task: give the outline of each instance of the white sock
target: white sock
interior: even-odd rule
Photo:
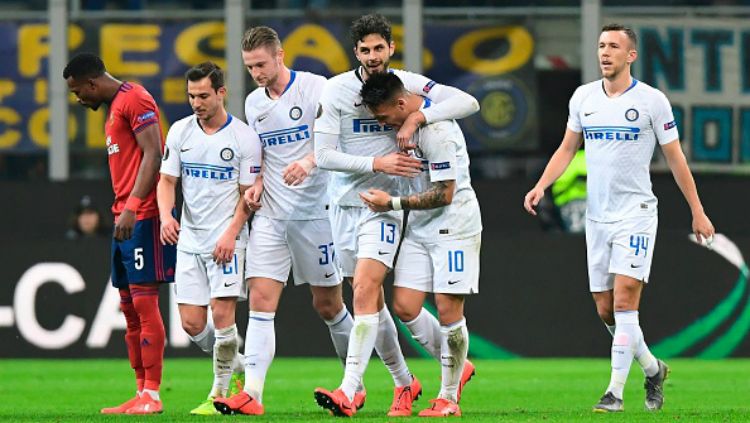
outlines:
[[[616,331],[613,340],[611,358],[612,368],[611,379],[607,391],[612,392],[616,398],[622,399],[624,387],[633,359],[635,352],[635,348],[642,338],[642,333],[638,321],[638,311],[625,311],[623,312],[615,312]]]
[[[245,370],[246,378],[244,390],[257,401],[262,404],[262,398],[266,374],[270,366],[275,354],[275,324],[274,326],[275,313],[260,312],[250,311],[245,343]]]
[[[155,390],[148,389],[144,389],[142,394],[140,395],[147,394],[152,398],[152,399],[156,401],[160,401],[160,398],[159,391]]]
[[[324,320],[328,327],[333,345],[338,356],[345,367],[348,346],[351,330],[354,324],[354,320],[344,304],[344,306],[341,311],[331,320]]]
[[[465,361],[467,356],[469,343],[469,337],[465,319],[461,319],[460,321],[450,325],[441,327],[441,389],[438,397],[450,400],[454,402],[458,402],[457,394]]]
[[[639,363],[643,371],[645,376],[650,377],[654,376],[658,373],[659,369],[658,361],[654,355],[650,351],[647,345],[643,336],[641,336],[640,342],[636,345],[635,358]]]
[[[651,377],[657,374],[659,369],[657,360],[651,353],[643,337],[638,345],[634,356],[639,363],[646,377]],[[605,323],[605,325],[610,334],[614,336],[616,325],[609,325]]]
[[[440,324],[436,318],[423,307],[418,316],[412,320],[407,322],[403,322],[412,334],[413,339],[417,341],[426,351],[436,359],[440,360],[441,348],[441,328]]]
[[[214,382],[210,396],[214,398],[226,396],[233,371],[233,363],[237,354],[238,348],[237,329],[235,324],[225,328],[215,330],[215,340],[213,356],[214,376]]]
[[[354,394],[360,386],[377,338],[379,330],[379,318],[377,313],[355,316],[353,325],[349,341],[346,366],[341,388],[350,400],[353,400]]]
[[[378,312],[379,325],[378,323],[377,337],[375,341],[374,348],[389,371],[397,387],[405,386],[410,384],[412,380],[412,376],[409,370],[402,352],[398,339],[398,333],[393,319],[387,307],[385,306]]]
[[[215,341],[215,329],[212,323],[208,321],[203,331],[198,334],[194,336],[189,336],[192,341],[203,351],[208,354],[213,354],[214,347]]]

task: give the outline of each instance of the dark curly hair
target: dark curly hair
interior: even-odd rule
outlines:
[[[392,37],[391,23],[382,15],[378,14],[368,14],[356,19],[352,24],[350,28],[350,36],[353,43],[354,47],[367,36],[371,34],[377,34],[381,36],[390,44]]]
[[[100,57],[92,53],[80,53],[72,58],[63,70],[63,78],[67,79],[71,76],[75,81],[83,78],[95,78],[104,75],[106,69],[102,60]]]

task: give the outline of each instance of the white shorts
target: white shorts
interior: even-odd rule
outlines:
[[[335,257],[330,224],[328,219],[305,220],[277,220],[263,216],[254,216],[246,256],[246,278],[260,277],[272,279],[286,284],[291,269],[295,285],[308,284],[315,286],[336,286],[342,282],[333,262]]]
[[[617,222],[605,223],[586,220],[586,231],[587,255],[590,288],[590,292],[602,292],[614,289],[614,276],[617,274],[629,276],[647,284],[650,271],[656,238],[658,218],[654,215],[629,218]]]
[[[353,277],[357,259],[366,258],[373,259],[381,262],[391,269],[393,265],[400,240],[402,229],[403,211],[392,211],[381,213],[373,212],[365,207],[354,207],[333,205],[330,211],[334,242],[336,246],[336,263],[343,277]]]
[[[232,262],[224,264],[215,264],[211,253],[197,254],[177,251],[174,291],[177,303],[205,306],[209,305],[211,298],[237,297],[239,301],[247,298],[246,285],[244,278],[245,248],[236,248]]]
[[[475,294],[479,292],[480,249],[481,245],[481,233],[469,238],[444,241],[440,243],[421,243],[405,237],[402,243],[399,257],[394,270],[395,274],[394,285],[424,292],[455,294]]]

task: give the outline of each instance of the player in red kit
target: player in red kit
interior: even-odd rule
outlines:
[[[86,53],[75,56],[62,72],[69,89],[83,106],[96,110],[105,102],[108,107],[105,129],[108,158],[115,199],[112,207],[115,223],[112,246],[111,277],[113,285],[119,289],[121,299],[120,306],[128,323],[125,336],[130,363],[136,375],[137,392],[135,397],[118,406],[100,410],[104,414],[152,414],[162,412],[162,404],[159,396],[165,340],[165,331],[158,305],[158,290],[160,282],[173,282],[176,251],[174,246],[162,246],[159,238],[160,224],[155,192],[163,147],[163,139],[159,124],[159,110],[152,96],[141,85],[117,80],[107,73],[102,60],[96,55]]]

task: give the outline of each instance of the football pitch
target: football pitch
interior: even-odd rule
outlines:
[[[625,412],[614,415],[592,414],[591,407],[598,399],[609,380],[609,359],[513,359],[508,360],[476,360],[477,374],[467,385],[462,402],[463,420],[472,422],[523,421],[565,422],[574,421],[750,421],[750,360],[735,359],[719,361],[675,359],[669,361],[672,373],[666,384],[665,409],[657,413],[643,411],[643,375],[635,362],[625,392]],[[342,421],[329,415],[314,403],[312,392],[316,386],[332,388],[339,384],[342,367],[335,359],[276,359],[269,372],[264,395],[266,414],[261,417],[237,416],[191,416],[187,413],[206,396],[212,379],[210,359],[167,359],[162,390],[165,412],[157,416],[103,416],[98,414],[100,407],[116,405],[133,394],[132,372],[126,360],[79,360],[5,359],[0,362],[0,422],[74,422],[145,421],[194,422],[211,420],[298,421]],[[390,419],[385,416],[392,397],[392,380],[381,363],[374,358],[366,375],[367,399],[365,407],[353,418],[358,421],[425,421],[418,417]],[[416,404],[415,413],[426,406],[439,390],[439,365],[435,360],[409,359],[410,368],[422,381],[425,393]]]

